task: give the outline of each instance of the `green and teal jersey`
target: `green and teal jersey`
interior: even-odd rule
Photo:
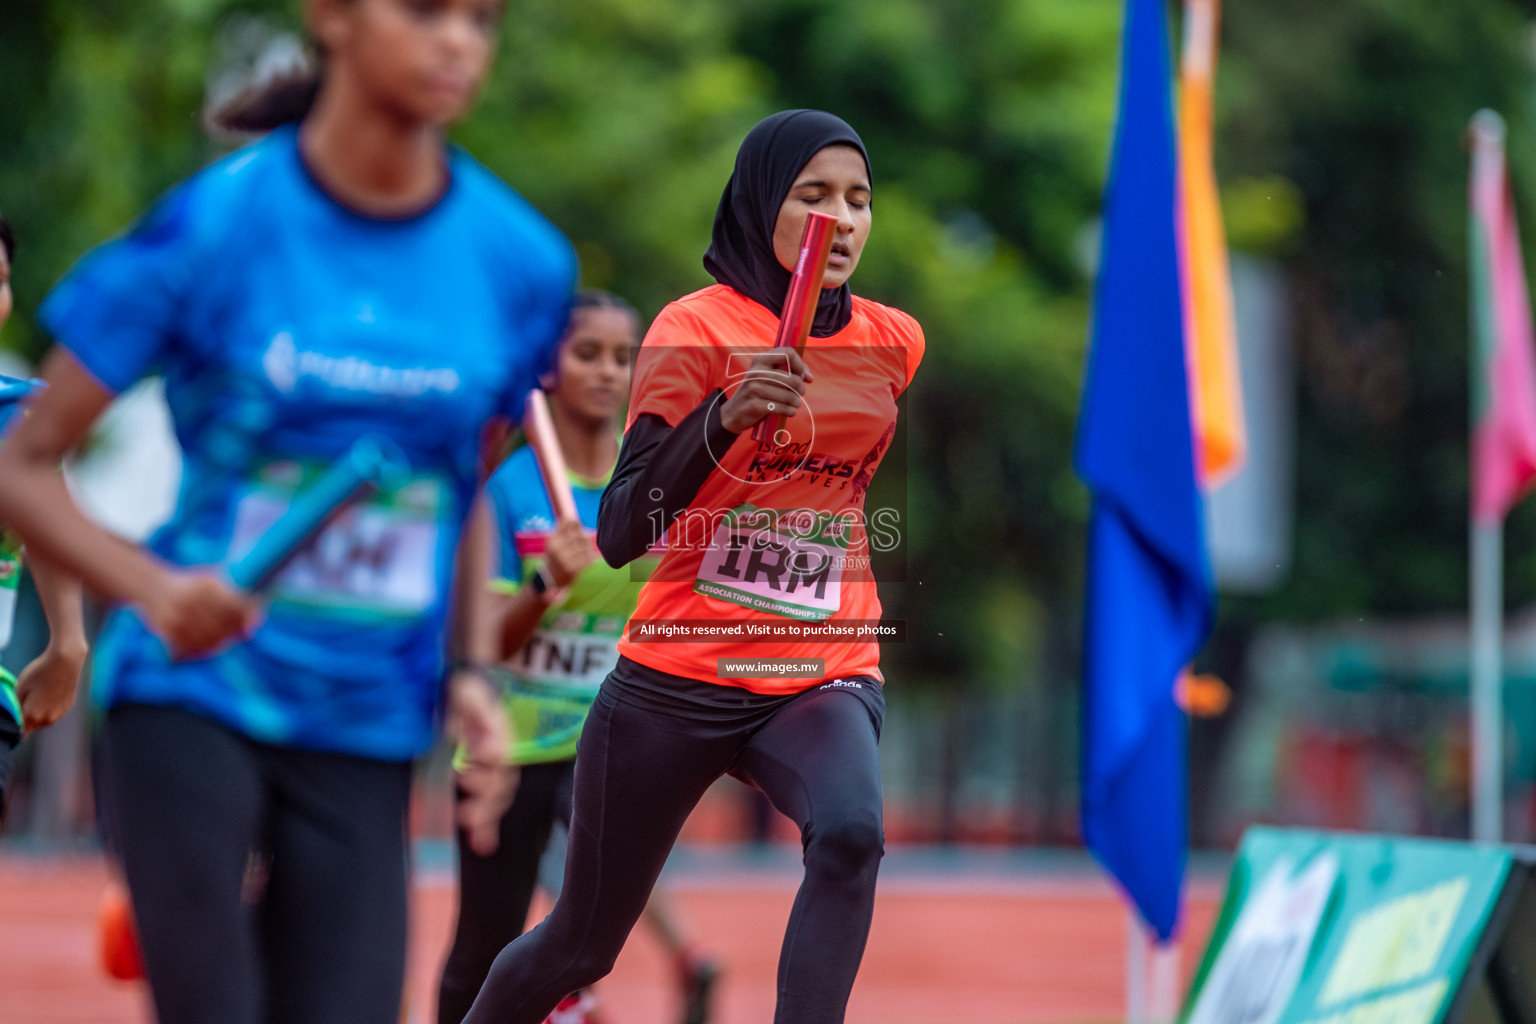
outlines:
[[[562,602],[547,609],[539,625],[524,647],[503,666],[507,684],[506,702],[515,740],[510,758],[517,765],[572,760],[583,723],[602,682],[617,662],[617,643],[636,604],[647,566],[642,562],[614,569],[599,557],[571,583]],[[498,570],[492,587],[503,593],[516,593],[542,562],[547,539],[556,521],[533,449],[524,446],[507,459],[486,484],[498,526]],[[586,529],[595,531],[600,500],[608,480],[590,480],[572,475],[570,479],[579,517]]]
[[[0,652],[7,647],[11,639],[23,565],[21,539],[8,529],[0,526]],[[0,375],[0,434],[9,427],[12,416],[20,407],[20,400],[33,389],[33,382]],[[0,712],[8,714],[18,723],[23,720],[15,688],[15,678],[8,672],[0,667]]]

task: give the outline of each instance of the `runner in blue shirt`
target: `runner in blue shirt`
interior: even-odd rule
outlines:
[[[147,974],[160,1024],[395,1022],[407,946],[405,816],[413,759],[431,745],[444,702],[445,646],[467,666],[495,660],[485,608],[490,524],[476,505],[482,431],[497,417],[515,418],[563,329],[576,269],[571,246],[541,215],[465,153],[444,143],[442,128],[465,110],[489,66],[502,8],[496,0],[312,0],[307,13],[322,73],[308,81],[282,81],[239,99],[219,117],[226,127],[276,130],[175,187],[129,232],[85,257],[46,301],[39,319],[60,344],[44,370],[50,386],[0,453],[0,514],[34,547],[122,605],[104,632],[98,664],[108,811],[131,895]],[[115,394],[146,374],[161,373],[186,466],[176,513],[144,552],[109,536],[82,516],[53,470]],[[394,442],[410,460],[410,479],[338,517],[259,600],[229,588],[219,570],[248,548],[314,474],[369,434]],[[510,791],[505,717],[489,683],[469,668],[451,675],[447,691],[469,756],[459,821],[489,850]],[[241,905],[242,877],[253,850],[271,863],[262,907],[253,919]]]

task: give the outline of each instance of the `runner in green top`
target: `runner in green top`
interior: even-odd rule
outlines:
[[[3,823],[11,779],[13,752],[25,732],[50,725],[61,717],[72,703],[88,648],[83,625],[79,584],[43,564],[34,562],[31,569],[51,635],[45,651],[24,668],[18,679],[0,667],[0,823]],[[22,568],[22,545],[12,532],[0,526],[0,650],[4,650],[10,641]],[[16,242],[9,222],[0,214],[0,327],[8,319],[13,303],[10,280]],[[32,390],[28,382],[0,376],[0,431],[4,430],[25,394]]]
[[[592,538],[601,497],[618,456],[619,415],[628,396],[631,354],[639,341],[637,316],[625,302],[600,291],[579,294],[552,373],[542,381],[568,470],[579,519],[557,522],[533,450],[526,446],[513,453],[491,476],[486,487],[498,526],[499,566],[492,588],[502,595],[499,609],[506,662],[492,670],[503,684],[514,738],[508,759],[520,767],[518,790],[500,825],[500,842],[492,856],[480,856],[459,832],[460,908],[454,941],[440,984],[438,1024],[458,1024],[467,1013],[498,952],[522,932],[545,848],[557,826],[570,824],[573,763],[582,726],[601,683],[617,661],[617,643],[634,608],[645,572],[632,565],[615,570],[598,557]],[[646,916],[675,960],[684,997],[684,1024],[700,1024],[707,1019],[709,994],[717,969],[680,938],[664,899],[654,897]],[[577,994],[563,1019],[581,1020],[583,997]]]
[[[489,480],[487,488],[499,527],[501,563],[492,589],[505,596],[509,613],[503,635],[505,649],[515,652],[501,669],[515,738],[509,757],[520,766],[573,761],[582,724],[601,683],[616,661],[616,644],[636,602],[643,574],[632,574],[629,567],[614,569],[597,557],[590,538],[607,475],[596,479],[568,473],[581,521],[556,526],[533,450],[528,445],[512,454]]]

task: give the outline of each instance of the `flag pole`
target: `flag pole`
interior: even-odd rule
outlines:
[[[1178,1016],[1180,949],[1175,939],[1159,943],[1132,903],[1127,904],[1126,1024],[1170,1024]]]
[[[1154,944],[1148,989],[1148,1016],[1153,1024],[1171,1024],[1178,1017],[1180,997],[1180,982],[1181,948],[1176,938],[1171,938],[1167,941]]]
[[[1147,990],[1149,954],[1152,940],[1148,930],[1133,903],[1127,902],[1127,951],[1126,1018],[1127,1024],[1149,1024]]]
[[[1481,523],[1473,519],[1470,531],[1471,553],[1471,656],[1472,778],[1472,838],[1478,842],[1499,843],[1502,837],[1502,572],[1502,523]]]
[[[1474,841],[1496,843],[1502,840],[1503,793],[1502,709],[1503,517],[1520,493],[1500,471],[1512,457],[1498,442],[1528,435],[1530,430],[1508,429],[1503,416],[1531,411],[1520,407],[1528,392],[1503,394],[1496,388],[1495,375],[1523,378],[1531,373],[1527,363],[1503,364],[1511,355],[1529,357],[1529,308],[1508,197],[1504,150],[1506,131],[1503,119],[1493,110],[1480,110],[1471,120],[1472,164],[1470,186],[1470,265],[1473,286],[1470,306],[1471,498],[1469,502],[1470,594],[1470,697],[1472,752],[1471,834]],[[1518,316],[1511,321],[1508,290],[1518,288]],[[1506,249],[1513,245],[1513,259]]]

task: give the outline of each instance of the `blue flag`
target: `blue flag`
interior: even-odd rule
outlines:
[[[1176,678],[1202,646],[1212,623],[1214,607],[1195,464],[1180,281],[1176,155],[1165,0],[1127,0],[1116,138],[1104,204],[1104,226],[1091,341],[1076,441],[1076,469],[1092,491],[1085,623],[1083,832],[1087,846],[1120,883],[1160,940],[1171,938],[1177,928],[1187,844],[1186,725],[1175,697]]]

